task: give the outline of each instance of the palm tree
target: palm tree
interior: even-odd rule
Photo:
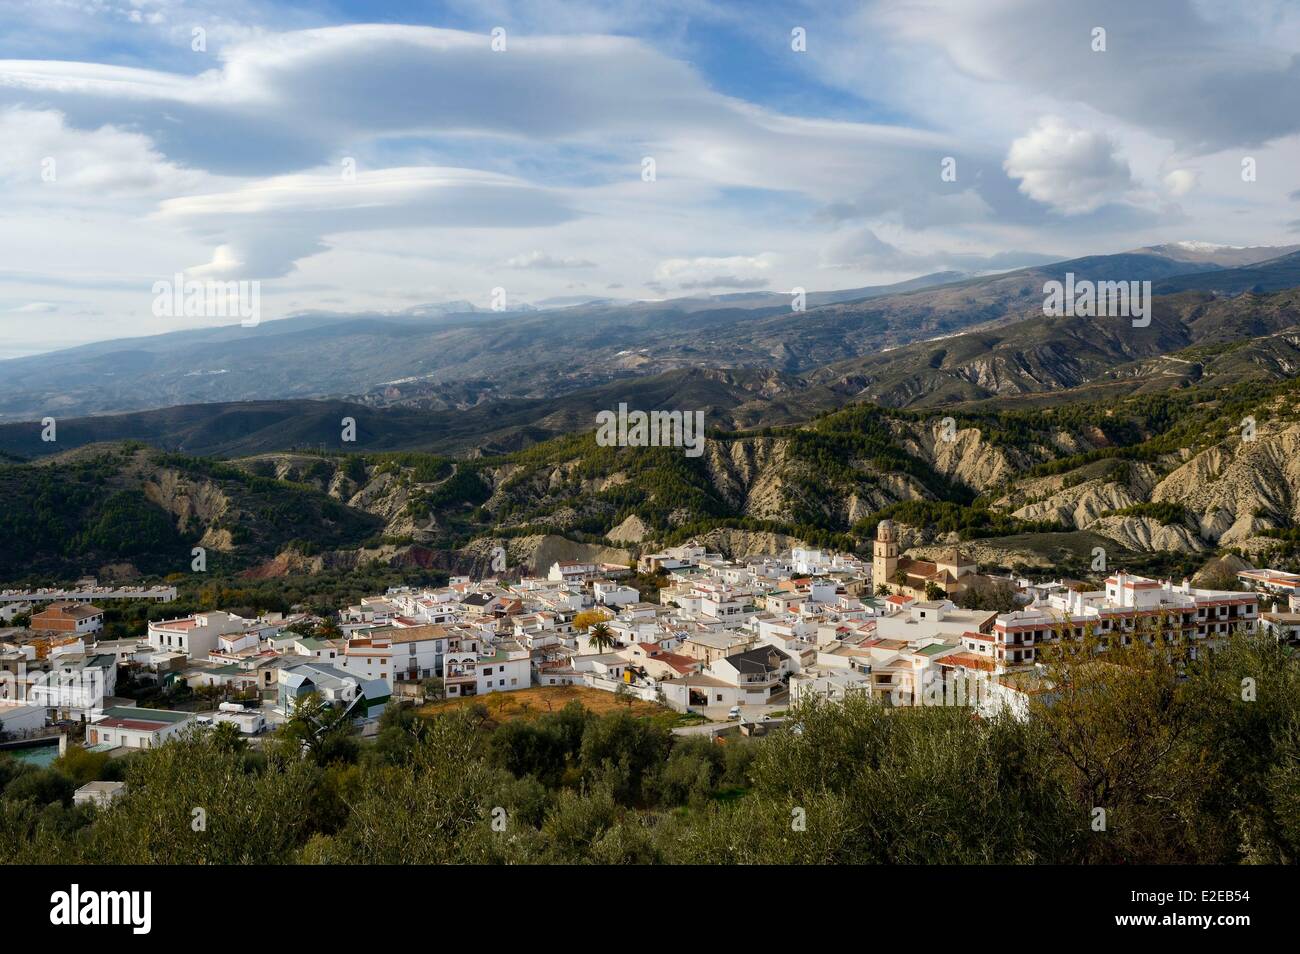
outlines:
[[[615,642],[611,632],[608,627],[604,622],[594,624],[589,633],[589,642],[598,652],[602,652],[613,646]]]

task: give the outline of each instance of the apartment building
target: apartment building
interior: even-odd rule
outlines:
[[[1255,626],[1259,617],[1257,593],[1192,588],[1186,581],[1179,585],[1121,573],[1106,579],[1104,590],[1084,592],[1068,590],[1020,610],[997,616],[993,629],[993,657],[1001,667],[1021,666],[1038,662],[1042,647],[1066,638],[1082,639],[1088,632],[1099,638],[1118,637],[1126,645],[1141,633],[1157,627],[1196,646],[1225,637],[1240,626]]]
[[[388,628],[371,631],[371,637],[385,638],[389,641],[391,650],[391,672],[394,680],[404,682],[415,682],[434,676],[441,676],[450,639],[447,627],[439,624],[428,624],[412,627]]]

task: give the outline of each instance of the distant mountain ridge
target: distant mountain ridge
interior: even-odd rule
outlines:
[[[1177,261],[1211,264],[1226,269],[1237,268],[1256,264],[1286,256],[1300,251],[1300,244],[1285,246],[1234,246],[1195,241],[1179,241],[1132,250],[1137,253],[1147,253]]]
[[[485,395],[469,406],[440,408],[331,399],[194,404],[149,411],[59,420],[58,444],[43,443],[39,424],[0,422],[0,452],[36,457],[88,443],[137,439],[171,451],[225,456],[308,448],[341,451],[423,450],[444,453],[498,453],[521,449],[558,435],[591,429],[596,412],[623,403],[639,409],[701,409],[709,426],[732,431],[796,423],[849,404],[867,402],[893,408],[975,407],[983,403],[1095,400],[1175,390],[1195,384],[1220,386],[1291,379],[1300,369],[1300,288],[1267,294],[1221,298],[1199,291],[1156,297],[1150,327],[1134,328],[1128,319],[1036,316],[819,367],[802,374],[759,368],[682,368],[654,375],[627,377],[549,397],[495,399]],[[348,416],[356,421],[357,439],[352,448],[341,442],[341,422]]]
[[[551,398],[620,380],[700,368],[751,368],[800,375],[826,365],[871,355],[923,340],[1021,319],[1040,309],[1043,282],[1066,275],[1105,280],[1153,280],[1159,289],[1240,292],[1300,284],[1296,264],[1255,263],[1227,270],[1215,260],[1237,262],[1267,253],[1262,250],[1195,253],[1196,261],[1182,261],[1147,249],[1118,255],[1092,256],[980,277],[941,272],[894,285],[809,293],[807,311],[793,316],[788,296],[767,292],[653,302],[589,304],[501,315],[493,312],[449,313],[441,306],[420,306],[409,314],[360,315],[317,314],[264,322],[255,328],[233,326],[98,343],[54,353],[0,362],[0,420],[33,420],[232,401],[353,397],[359,404],[422,406],[432,410],[463,408],[494,401]]]

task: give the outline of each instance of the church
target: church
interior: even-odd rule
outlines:
[[[898,557],[897,533],[892,520],[886,519],[879,522],[873,552],[873,589],[884,583],[892,593],[913,597],[922,601],[928,599],[927,588],[931,584],[939,588],[947,599],[954,599],[972,585],[977,585],[977,565],[958,548],[950,548],[942,552],[934,562]]]

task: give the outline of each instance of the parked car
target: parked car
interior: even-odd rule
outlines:
[[[741,716],[741,708],[737,705],[730,708],[728,712],[728,720],[739,720]]]

